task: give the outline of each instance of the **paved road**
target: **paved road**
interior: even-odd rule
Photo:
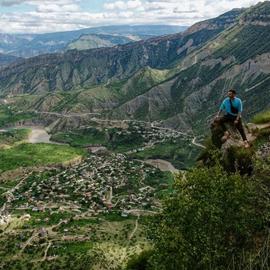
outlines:
[[[42,114],[53,115],[63,117],[78,117],[90,115],[94,115],[97,116],[102,114],[98,113],[72,113],[68,114],[53,112],[42,111],[40,112],[36,111],[34,112],[38,114]]]

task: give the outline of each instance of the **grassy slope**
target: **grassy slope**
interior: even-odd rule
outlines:
[[[163,159],[171,162],[176,168],[181,169],[185,169],[194,165],[196,158],[199,153],[199,151],[193,146],[184,142],[183,140],[177,140],[175,141],[169,141],[162,143],[156,145],[143,151],[132,154],[131,157],[144,160],[151,159]]]
[[[91,239],[81,241],[63,240],[59,239],[53,243],[48,251],[48,256],[58,255],[54,260],[43,262],[39,260],[43,257],[47,244],[43,246],[41,244],[35,245],[29,245],[19,257],[15,258],[9,254],[19,254],[20,249],[17,243],[26,241],[32,235],[27,233],[27,228],[37,228],[55,225],[63,218],[68,219],[76,215],[63,212],[62,214],[36,213],[31,212],[31,221],[19,225],[17,229],[22,231],[20,238],[10,234],[6,234],[0,241],[3,248],[2,257],[0,266],[4,266],[8,269],[65,269],[86,269],[85,266],[97,265],[96,269],[102,269],[107,265],[114,265],[119,268],[134,254],[139,253],[145,248],[150,246],[145,237],[145,227],[142,216],[139,222],[137,231],[130,242],[128,238],[134,228],[135,224],[134,218],[122,218],[118,216],[118,220],[111,220],[109,214],[105,217],[101,216],[96,218],[92,218],[79,220],[73,220],[60,226],[55,232],[60,236],[70,235],[71,237],[84,236]],[[45,217],[48,217],[48,222],[37,226]],[[82,260],[83,257],[88,258],[87,262]],[[68,229],[68,233],[63,231]]]
[[[51,138],[53,141],[70,144],[72,146],[77,146],[81,147],[92,144],[106,144],[106,142],[105,133],[93,128],[92,128],[90,129],[89,129],[77,131],[76,130],[67,132],[59,132],[55,134],[53,134]]]
[[[269,143],[270,133],[270,111],[263,111],[263,112],[256,114],[252,119],[252,123],[254,123],[260,125],[264,125],[269,126],[269,127],[266,127],[260,130],[259,129],[255,131],[255,136],[256,134],[257,138],[254,143],[255,149],[257,149],[261,146],[266,143]]]
[[[21,167],[36,166],[40,166],[52,164],[57,164],[68,161],[80,156],[84,155],[84,151],[66,146],[61,145],[43,144],[20,144],[9,149],[1,150],[0,153],[0,171],[6,171],[15,169]]]
[[[116,106],[128,101],[139,95],[144,93],[151,88],[167,78],[168,74],[168,70],[157,70],[146,67],[127,80],[111,82],[107,84],[94,87],[87,89],[79,89],[68,92],[63,92],[47,93],[43,95],[28,95],[28,94],[16,96],[10,99],[14,106],[20,107],[23,110],[29,110],[34,109],[44,111],[56,111],[54,112],[71,111],[81,112],[90,111],[102,111],[111,107],[111,105]]]
[[[266,111],[262,112],[258,114],[253,117],[252,122],[254,122],[256,124],[265,124],[270,122],[270,111]]]
[[[256,25],[246,25],[248,26],[236,27],[231,30],[224,33],[221,37],[223,41],[216,49],[216,51],[214,55],[216,58],[221,57],[224,59],[228,57],[234,56],[239,63],[242,63],[249,59],[253,57],[270,51],[270,31],[269,27],[262,26]]]

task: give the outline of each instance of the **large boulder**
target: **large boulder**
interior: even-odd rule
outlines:
[[[246,149],[243,141],[239,132],[233,123],[226,123],[225,126],[226,129],[224,130],[220,122],[220,119],[215,119],[211,125],[211,137],[213,145],[214,145],[221,150],[221,154],[222,162],[227,171],[234,172],[238,171],[242,174],[251,174],[253,166],[252,163],[252,157],[254,153],[253,147]],[[255,139],[254,135],[250,131],[250,130],[244,127],[247,137],[250,143]]]
[[[240,133],[232,123],[225,123],[226,130],[224,130],[220,122],[220,119],[215,119],[211,125],[212,142],[216,147],[226,149],[232,146],[238,146],[242,145]]]

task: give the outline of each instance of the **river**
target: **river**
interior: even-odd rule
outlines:
[[[50,142],[51,135],[49,135],[45,129],[41,127],[30,127],[31,131],[28,138],[28,142],[31,143],[55,143],[51,141]]]
[[[146,160],[145,163],[153,166],[161,170],[162,171],[169,171],[173,173],[177,173],[180,171],[174,167],[171,163],[165,160],[157,159],[148,159],[150,160]]]

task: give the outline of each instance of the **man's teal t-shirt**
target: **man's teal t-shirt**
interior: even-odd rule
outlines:
[[[238,116],[236,115],[238,114],[232,113],[231,108],[230,99],[228,96],[222,103],[220,107],[220,110],[225,112],[225,114],[229,114],[234,116]],[[232,101],[231,99],[233,107],[234,107],[239,110],[238,111],[238,112],[242,112],[242,102],[240,98],[234,98]]]

